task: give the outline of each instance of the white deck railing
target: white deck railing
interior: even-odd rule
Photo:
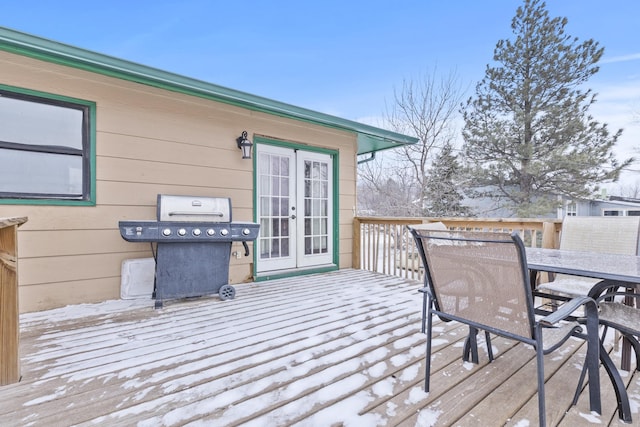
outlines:
[[[407,218],[358,217],[354,218],[353,236],[354,246],[352,267],[381,273],[420,280],[422,273],[414,241],[406,226],[434,222],[442,222],[450,229],[459,230],[519,232],[526,246],[539,247],[557,248],[562,221],[551,219],[510,219],[488,218]]]

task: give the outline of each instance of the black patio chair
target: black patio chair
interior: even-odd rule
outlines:
[[[573,335],[587,340],[586,371],[589,377],[589,394],[591,411],[601,413],[599,369],[599,347],[597,306],[594,300],[586,296],[574,298],[556,311],[536,321],[528,273],[524,245],[517,233],[468,232],[423,230],[410,229],[414,238],[425,269],[425,283],[427,302],[427,327],[425,391],[429,391],[431,370],[432,334],[433,315],[437,316],[444,321],[457,321],[469,326],[471,331],[467,346],[474,347],[475,332],[480,330],[531,345],[536,350],[539,414],[540,426],[546,425],[544,389],[544,355],[557,349]],[[580,306],[584,306],[586,329],[586,335],[579,323],[563,321]]]

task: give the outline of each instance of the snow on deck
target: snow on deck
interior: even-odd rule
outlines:
[[[154,310],[152,300],[118,301],[74,306],[21,315],[21,383],[0,388],[0,426],[66,426],[70,425],[141,426],[361,426],[506,425],[535,425],[537,421],[534,351],[503,339],[492,340],[497,359],[489,365],[484,354],[479,366],[461,362],[461,340],[468,330],[456,323],[435,323],[431,394],[423,392],[425,336],[419,332],[422,301],[418,282],[359,270],[342,270],[336,272],[238,285],[235,300],[222,301],[215,297],[165,302],[164,309]],[[575,387],[583,351],[580,340],[569,342],[563,358],[553,359],[551,372],[547,390],[550,425],[575,425],[577,421],[607,424],[602,417],[588,413],[586,399],[581,399],[577,408],[569,409],[572,392],[563,389],[559,397],[554,396],[554,389]],[[610,416],[616,408],[607,407]]]
[[[216,297],[165,303],[165,308],[154,311],[152,301],[112,301],[27,314],[21,317],[22,383],[1,389],[0,425],[118,424],[159,426],[189,423],[214,425],[280,425],[302,420],[317,425],[329,425],[336,422],[358,425],[374,425],[384,420],[384,413],[359,414],[376,396],[388,393],[396,383],[421,382],[414,362],[424,357],[424,335],[419,333],[421,303],[416,284],[397,278],[354,270],[239,285],[235,300],[221,301]],[[8,397],[14,408],[4,407]]]

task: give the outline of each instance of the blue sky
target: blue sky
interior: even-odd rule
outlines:
[[[375,124],[393,98],[393,89],[401,87],[403,79],[416,79],[425,73],[449,74],[454,69],[471,95],[473,87],[482,77],[498,40],[512,37],[510,22],[522,0],[372,0],[368,1],[326,0],[319,2],[271,0],[220,1],[216,0],[140,0],[91,2],[70,0],[27,0],[15,1],[3,0],[0,22],[2,26],[254,94],[346,118]],[[633,146],[640,146],[640,118],[633,118],[640,113],[640,0],[546,0],[551,16],[568,17],[567,33],[582,40],[592,38],[606,48],[601,70],[587,85],[599,94],[599,103],[592,110],[595,117],[613,128],[624,128],[625,132],[617,151],[621,156],[631,154]]]

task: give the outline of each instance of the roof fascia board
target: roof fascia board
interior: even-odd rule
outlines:
[[[108,76],[185,94],[221,102],[248,109],[334,128],[355,132],[359,135],[358,142],[358,155],[395,147],[400,145],[417,143],[416,138],[353,121],[299,107],[216,85],[200,80],[191,78],[106,55],[101,54],[6,28],[0,26],[0,50]]]

